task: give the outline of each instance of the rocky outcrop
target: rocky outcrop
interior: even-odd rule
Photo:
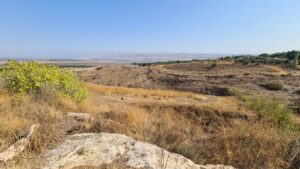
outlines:
[[[45,156],[46,160],[43,169],[66,169],[79,168],[83,166],[100,166],[113,163],[117,163],[124,168],[133,168],[156,169],[233,169],[233,167],[221,165],[198,165],[181,155],[175,154],[151,144],[144,142],[137,141],[131,138],[121,134],[101,133],[87,133],[83,134],[77,134],[69,136],[64,140],[64,142],[55,149],[46,152]]]

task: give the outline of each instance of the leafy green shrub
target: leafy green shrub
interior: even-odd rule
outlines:
[[[283,85],[277,82],[270,82],[272,83],[267,83],[262,85],[265,89],[269,90],[276,91],[282,90],[283,86]]]
[[[65,96],[69,97],[78,102],[82,101],[86,97],[86,93],[81,83],[77,80],[76,75],[72,72],[66,69],[62,69],[56,66],[34,63],[36,62],[25,62],[9,61],[1,67],[0,75],[2,82],[4,88],[13,93],[24,93],[39,92],[43,88],[53,88],[61,93]]]
[[[235,89],[231,89],[230,92],[237,96],[237,98],[243,102],[244,106],[251,110],[252,110],[262,117],[262,119],[263,119],[274,124],[275,125],[279,128],[293,128],[295,127],[292,120],[291,113],[292,115],[292,110],[288,109],[285,105],[280,102],[276,100],[268,99],[252,93],[244,93],[239,91]]]

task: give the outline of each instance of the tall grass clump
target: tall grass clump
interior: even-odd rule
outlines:
[[[31,93],[41,93],[42,90],[46,88],[57,91],[61,94],[74,100],[78,102],[82,101],[86,96],[86,92],[81,83],[77,79],[76,75],[71,71],[66,69],[62,69],[56,66],[51,65],[39,64],[35,62],[19,62],[11,60],[5,64],[1,67],[0,72],[1,82],[4,89],[13,94]]]
[[[292,119],[292,110],[288,109],[284,104],[277,100],[270,99],[264,98],[256,94],[252,93],[247,93],[239,91],[236,89],[230,89],[230,92],[237,96],[239,100],[241,100],[246,108],[247,108],[255,112],[260,116],[262,117],[262,119],[275,125],[276,127],[284,129],[294,129],[294,125]]]

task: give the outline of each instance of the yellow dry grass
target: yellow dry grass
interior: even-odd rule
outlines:
[[[223,97],[200,95],[195,93],[158,90],[152,90],[87,84],[87,89],[91,90],[88,97],[84,102],[77,104],[59,96],[48,93],[44,94],[41,98],[35,98],[31,96],[26,96],[16,101],[15,98],[4,93],[0,93],[0,148],[2,150],[17,140],[21,132],[25,131],[32,123],[40,123],[41,127],[32,140],[26,157],[30,156],[32,152],[36,154],[44,148],[57,143],[64,135],[64,130],[58,128],[57,124],[64,118],[64,113],[69,111],[90,113],[96,120],[92,122],[83,123],[80,132],[104,132],[121,133],[142,141],[146,141],[159,146],[173,152],[181,154],[197,163],[220,163],[232,165],[242,168],[252,168],[258,166],[266,166],[269,168],[275,168],[281,165],[286,165],[284,159],[284,155],[277,153],[281,151],[287,151],[287,147],[294,137],[280,133],[277,133],[275,129],[271,129],[267,126],[263,126],[243,112],[235,97]],[[36,166],[38,157],[33,155],[33,160],[26,160],[12,165],[7,168],[31,168],[29,166]],[[276,147],[268,146],[269,144],[278,146]],[[258,156],[254,157],[254,151]],[[249,118],[244,119],[245,115]],[[277,162],[272,164],[273,160]]]
[[[86,83],[86,87],[90,90],[94,92],[95,92],[108,95],[114,94],[121,95],[128,95],[139,96],[148,97],[152,96],[165,97],[183,97],[199,99],[204,99],[207,97],[189,92],[180,92],[169,90],[151,90],[139,88],[133,88],[123,87],[111,86],[97,85],[89,83]]]
[[[270,65],[265,65],[265,67],[273,72],[277,73],[279,75],[285,75],[289,73],[278,66]]]
[[[160,105],[158,104],[171,105],[193,105],[205,109],[210,109],[227,112],[235,112],[240,111],[244,112],[244,110],[241,110],[238,104],[236,97],[230,96],[223,97],[203,95],[198,94],[190,92],[181,92],[169,90],[156,90],[136,88],[98,85],[86,83],[86,87],[91,91],[104,96],[107,100],[109,98],[113,101],[118,101],[130,103],[143,104],[155,104]],[[103,105],[106,106],[106,104]]]
[[[55,128],[56,124],[60,121],[63,116],[64,112],[73,110],[75,110],[77,105],[54,93],[43,94],[43,96],[25,95],[11,95],[2,91],[0,93],[0,152],[4,150],[11,145],[20,139],[22,135],[26,133],[32,124],[40,124],[40,128],[31,139],[31,143],[27,150],[17,157],[11,163],[7,164],[6,168],[31,168],[32,164],[38,161],[35,155],[36,153],[42,151],[46,147],[56,142],[60,138],[62,137],[60,129]],[[0,162],[0,168],[4,165]]]
[[[213,109],[215,103],[211,100],[205,100],[206,105],[200,101],[195,105],[191,98],[190,104],[182,104],[185,102],[183,98],[182,102],[172,102],[177,97],[167,98],[160,100],[153,96],[146,97],[140,96],[132,96],[131,93],[123,95],[113,95],[110,93],[96,93],[91,94],[84,105],[81,109],[92,114],[96,117],[96,122],[88,126],[85,131],[91,132],[104,132],[121,133],[137,139],[155,144],[170,151],[181,154],[197,163],[227,164],[242,168],[256,168],[259,166],[265,166],[268,168],[275,168],[292,164],[285,161],[285,154],[279,154],[282,152],[290,153],[288,149],[295,136],[281,131],[266,125],[261,124],[255,120],[251,121],[251,119],[245,120],[240,119],[239,114],[234,111],[226,111],[235,99],[231,97],[217,97],[223,105]],[[121,88],[117,87],[119,93],[124,93]],[[148,93],[147,89],[144,93]],[[108,122],[104,120],[112,120]]]

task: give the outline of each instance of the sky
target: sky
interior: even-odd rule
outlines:
[[[266,52],[276,52],[300,49],[300,0],[294,0],[0,0],[0,57],[44,57],[62,57],[66,53],[81,53],[114,52],[170,52],[240,54],[241,53],[254,54]]]

